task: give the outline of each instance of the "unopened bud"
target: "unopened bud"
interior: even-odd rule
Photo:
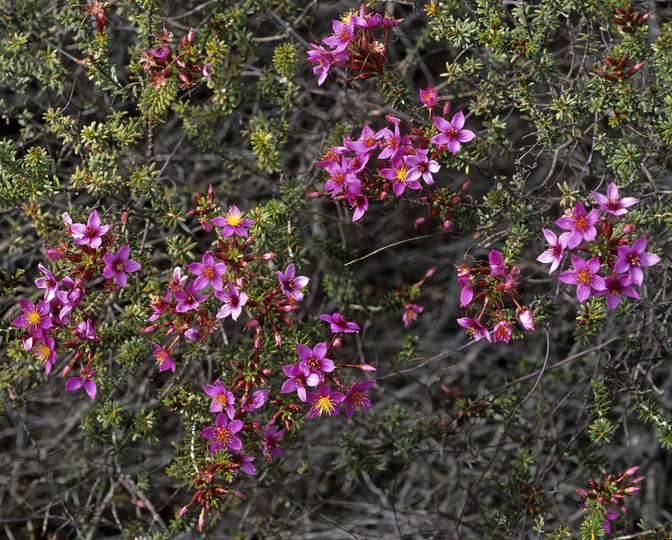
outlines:
[[[363,364],[359,365],[359,367],[362,371],[369,372],[375,372],[376,370],[377,369],[373,366],[369,364]]]
[[[256,349],[260,349],[261,347],[261,336],[257,336],[255,339],[254,344],[254,348]]]
[[[639,468],[639,466],[635,466],[629,468],[625,471],[624,476],[627,477],[632,476]]]
[[[45,250],[45,254],[49,259],[56,260],[61,259],[61,255],[58,249],[54,248],[48,248],[46,249]]]
[[[271,260],[275,258],[276,256],[276,254],[272,252],[270,252],[263,255],[263,257],[264,260]]]
[[[318,198],[322,196],[323,194],[320,192],[308,192],[310,193],[306,193],[306,197],[311,198]]]
[[[68,376],[70,372],[72,367],[71,365],[66,365],[62,372],[62,377],[66,377]]]
[[[576,491],[580,497],[585,498],[588,496],[588,492],[584,489],[577,489]]]
[[[633,230],[634,228],[634,224],[631,223],[627,223],[623,228],[623,234],[626,235],[630,234]]]
[[[189,506],[183,506],[177,516],[177,518],[180,518],[184,516],[187,512],[189,508],[187,507]]]
[[[626,488],[625,489],[625,493],[628,495],[632,495],[642,489],[638,486],[631,486]]]
[[[517,317],[524,329],[530,331],[534,331],[534,322],[532,314],[530,308],[523,308],[518,312]]]
[[[414,223],[414,226],[416,229],[425,222],[425,218],[423,217],[419,217],[421,218],[417,218]]]
[[[465,191],[469,189],[471,181],[466,181],[462,186],[462,191]]]
[[[274,335],[275,342],[278,347],[281,347],[282,345],[282,338],[279,333],[276,332]]]
[[[202,229],[206,231],[206,232],[210,232],[213,230],[213,226],[212,225],[209,221],[205,220],[203,221],[201,221],[201,223]]]
[[[205,511],[206,510],[202,509],[198,520],[198,528],[201,533],[202,533],[205,522]]]
[[[155,331],[155,326],[151,326],[141,329],[141,333],[151,333]]]
[[[340,337],[336,337],[333,341],[332,345],[334,349],[339,348],[342,346],[342,341]]]
[[[443,227],[446,231],[447,230],[451,227],[452,224],[450,220],[446,220],[445,222],[444,220]]]

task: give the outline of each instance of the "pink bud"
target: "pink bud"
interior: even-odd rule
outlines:
[[[466,181],[462,186],[462,191],[465,191],[469,189],[471,181]]]
[[[384,200],[386,199],[388,195],[387,192],[381,192],[380,196],[380,200]]]
[[[261,336],[257,336],[254,342],[254,348],[256,349],[260,349],[261,347]]]
[[[192,44],[194,40],[194,31],[192,26],[189,31],[187,35],[187,40],[189,44]]]
[[[417,218],[414,223],[414,226],[416,229],[425,222],[425,218],[423,217],[419,217],[421,218]]]
[[[202,532],[205,522],[205,511],[206,510],[202,509],[200,515],[199,514],[198,525],[199,531]]]
[[[450,109],[450,102],[447,102],[444,106],[443,111],[443,115],[444,117],[449,113]]]
[[[310,192],[305,195],[309,198],[317,198],[323,195],[322,194],[321,192]]]
[[[642,482],[645,478],[644,476],[642,476],[635,478],[631,483],[633,484],[637,484]]]
[[[276,254],[272,252],[270,252],[263,255],[263,257],[264,260],[271,260],[275,258],[276,256]]]
[[[626,235],[630,234],[632,231],[634,227],[635,226],[631,223],[627,223],[623,228],[623,234]]]
[[[333,348],[340,348],[342,345],[342,341],[340,337],[336,337],[333,342],[332,344]]]
[[[369,364],[362,364],[358,367],[363,371],[368,372],[375,372],[376,370],[377,369],[373,366]]]
[[[201,222],[201,224],[202,228],[207,232],[211,232],[213,229],[212,225],[209,221],[205,220]]]
[[[425,279],[427,279],[431,278],[434,274],[436,270],[436,267],[435,267],[428,270],[425,275]]]
[[[151,333],[155,331],[155,326],[151,326],[141,329],[141,333]]]
[[[631,486],[626,488],[625,489],[625,493],[629,495],[632,495],[642,489],[638,486]]]
[[[177,518],[180,518],[186,514],[189,508],[187,507],[189,506],[183,506],[177,516]]]
[[[632,476],[639,468],[639,466],[635,466],[629,468],[625,471],[624,476],[627,477]]]
[[[48,248],[46,249],[45,250],[45,254],[49,259],[56,260],[61,259],[61,255],[58,249],[52,248]]]
[[[580,497],[585,498],[588,496],[588,492],[584,489],[577,489],[576,491]]]
[[[128,216],[129,215],[128,212],[123,212],[121,216],[121,222],[124,226],[125,225],[127,224]]]
[[[443,228],[447,230],[450,228],[452,224],[451,221],[447,220],[443,222]]]
[[[62,372],[62,377],[67,377],[69,374],[71,370],[71,365],[66,365]]]
[[[518,319],[525,330],[532,331],[534,330],[534,322],[532,314],[530,308],[524,308],[519,311],[517,315]]]
[[[282,345],[282,338],[279,333],[276,332],[274,335],[275,342],[278,347],[281,347]]]

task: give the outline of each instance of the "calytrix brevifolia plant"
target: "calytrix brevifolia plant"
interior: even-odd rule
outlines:
[[[226,538],[320,536],[326,523],[349,536],[477,538],[667,538],[672,535],[662,483],[670,471],[665,452],[672,448],[672,414],[669,410],[669,242],[672,40],[669,6],[608,0],[512,3],[483,0],[347,3],[250,0],[97,2],[42,0],[1,5],[0,90],[0,220],[3,365],[0,372],[3,448],[0,524],[7,537],[122,537],[160,540],[197,533]]]

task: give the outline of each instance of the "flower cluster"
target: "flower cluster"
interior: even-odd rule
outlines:
[[[111,225],[103,225],[95,208],[90,214],[86,224],[73,222],[68,213],[64,213],[62,217],[70,239],[61,241],[57,247],[48,247],[45,251],[48,258],[59,263],[61,270],[70,267],[71,271],[59,278],[49,269],[40,263],[37,267],[43,275],[35,280],[36,287],[44,290],[44,298],[37,305],[25,299],[20,300],[22,313],[11,322],[15,326],[26,330],[22,338],[25,351],[34,351],[36,357],[45,364],[45,370],[48,376],[57,360],[57,338],[62,338],[60,348],[75,350],[74,357],[63,370],[63,377],[67,376],[76,362],[87,356],[87,362],[80,367],[79,376],[70,378],[66,384],[66,390],[74,390],[83,387],[92,400],[96,397],[96,385],[92,378],[97,374],[92,365],[97,344],[101,339],[96,332],[96,324],[81,306],[87,295],[93,291],[87,289],[91,281],[100,276],[107,278],[103,292],[114,292],[128,285],[128,275],[141,270],[141,264],[130,259],[131,250],[129,245],[124,245],[113,251],[117,243],[117,236],[111,232]]]
[[[625,515],[624,498],[635,494],[642,488],[638,486],[645,478],[642,476],[623,482],[632,477],[640,467],[634,466],[616,476],[608,475],[603,483],[597,483],[592,479],[588,479],[592,490],[576,489],[579,496],[586,501],[579,505],[586,513],[596,512],[601,515],[603,530],[607,533],[611,533],[611,526],[609,521],[617,518],[619,514],[614,507],[620,506],[621,512]]]
[[[551,264],[549,274],[553,273],[562,263],[566,253],[571,253],[572,269],[558,274],[558,281],[577,286],[577,298],[581,304],[590,297],[606,296],[606,305],[613,311],[619,304],[622,296],[638,299],[639,295],[633,286],[640,286],[643,282],[643,267],[653,266],[660,261],[660,256],[646,251],[648,241],[646,237],[632,238],[633,224],[626,224],[620,228],[620,234],[614,234],[615,219],[626,215],[629,207],[634,205],[639,201],[632,197],[621,198],[616,185],[612,182],[607,189],[607,196],[594,191],[593,198],[598,207],[587,212],[583,204],[579,203],[567,214],[554,223],[564,231],[559,237],[550,230],[542,229],[549,247],[536,260]],[[587,253],[599,255],[586,259],[575,253]]]
[[[398,25],[400,21],[375,13],[367,12],[363,4],[358,14],[351,13],[346,15],[343,21],[337,20],[332,20],[333,35],[323,40],[324,46],[310,44],[311,50],[307,52],[307,61],[315,64],[313,72],[319,76],[318,85],[322,85],[333,67],[343,68],[346,72],[350,81],[357,79],[365,79],[382,73],[387,62],[386,55],[386,44],[390,27]],[[384,30],[381,37],[379,30]]]
[[[398,118],[390,115],[385,117],[391,125],[376,131],[366,124],[356,141],[347,136],[342,146],[331,147],[315,166],[323,169],[328,177],[324,186],[325,194],[330,195],[333,200],[346,200],[354,210],[352,222],[359,220],[368,209],[370,200],[386,200],[392,194],[398,198],[408,190],[419,191],[425,186],[435,185],[434,175],[442,168],[435,159],[446,150],[454,154],[460,150],[461,144],[472,140],[476,136],[473,132],[464,128],[465,120],[464,114],[460,111],[449,121],[442,117],[434,117],[434,128],[439,132],[430,138],[423,129],[408,126]],[[455,205],[459,200],[459,194],[450,196],[446,207]],[[423,202],[438,202],[439,196],[430,194]],[[443,213],[444,228],[450,227],[449,213]],[[438,215],[438,211],[433,210],[431,215]],[[314,192],[313,197],[323,194]],[[432,103],[425,98],[423,103]],[[449,110],[446,105],[444,115]]]
[[[144,53],[140,61],[145,71],[149,72],[148,82],[157,89],[166,84],[176,71],[182,89],[186,89],[195,85],[197,76],[201,75],[211,81],[210,71],[212,67],[211,63],[202,63],[207,58],[202,54],[197,54],[194,45],[195,34],[193,28],[190,28],[187,34],[181,38],[175,51],[169,44],[173,37],[172,33],[165,30],[155,36],[160,43],[158,47]]]
[[[521,306],[516,297],[520,271],[518,266],[508,264],[500,252],[492,250],[489,255],[487,263],[480,261],[472,268],[465,263],[458,267],[458,282],[461,287],[460,301],[462,307],[473,306],[474,301],[481,301],[483,304],[476,318],[464,317],[457,320],[458,324],[466,329],[472,338],[477,341],[484,337],[489,341],[497,342],[502,341],[508,344],[513,334],[512,324],[518,324],[525,330],[534,331],[534,319],[530,308]],[[507,299],[515,304],[516,310],[505,309],[505,303]],[[481,322],[487,311],[488,323]]]

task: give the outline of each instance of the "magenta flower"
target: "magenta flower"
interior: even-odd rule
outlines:
[[[349,141],[346,143],[346,147],[360,155],[368,155],[373,150],[378,147],[378,141],[383,135],[379,133],[374,133],[372,129],[366,124],[363,128],[362,133],[359,139],[355,141]]]
[[[493,336],[494,334],[493,342],[503,341],[508,344],[512,336],[512,330],[510,324],[506,321],[499,321],[493,329]]]
[[[382,150],[377,159],[390,159],[398,154],[401,148],[408,145],[408,141],[407,137],[401,138],[399,130],[399,120],[389,115],[387,119],[393,123],[395,127],[393,132],[388,128],[384,128],[376,133],[376,137],[384,139],[379,142],[379,146]]]
[[[49,302],[55,298],[58,291],[58,281],[50,271],[40,263],[37,268],[44,274],[44,277],[37,278],[35,281],[36,286],[39,288],[45,289],[44,301]]]
[[[175,267],[173,270],[172,277],[169,281],[167,285],[167,291],[165,297],[166,302],[170,301],[171,296],[175,291],[179,291],[183,290],[183,286],[187,279],[187,276],[181,276],[181,267]]]
[[[114,278],[121,287],[125,287],[127,283],[127,273],[132,273],[140,269],[141,265],[135,261],[129,260],[130,252],[130,246],[124,245],[118,250],[117,254],[107,253],[103,254],[103,259],[106,265],[102,273],[104,277],[110,279]]]
[[[23,328],[27,328],[29,333],[36,339],[41,339],[47,330],[52,327],[52,320],[49,315],[51,307],[48,302],[41,302],[36,306],[31,302],[23,298],[20,302],[23,313],[14,319],[11,323],[15,326]]]
[[[270,460],[269,454],[278,457],[283,457],[283,453],[279,445],[279,441],[287,430],[283,429],[278,432],[276,426],[272,425],[273,426],[267,426],[265,431],[264,438],[263,454]]]
[[[558,239],[552,231],[545,229],[541,229],[544,235],[548,244],[548,249],[541,254],[536,260],[543,263],[551,263],[549,275],[553,273],[557,269],[561,262],[569,240],[568,236],[564,234]]]
[[[606,296],[606,303],[610,310],[614,310],[619,304],[622,295],[637,299],[640,298],[638,294],[631,286],[633,282],[630,276],[624,274],[615,277],[611,276],[604,278],[606,288],[604,290],[596,292],[594,296]]]
[[[188,265],[189,271],[196,276],[198,276],[193,285],[194,290],[198,291],[203,289],[210,285],[216,290],[221,290],[223,286],[222,276],[224,275],[227,269],[227,265],[220,262],[216,263],[214,258],[209,251],[202,255],[202,263],[192,263]]]
[[[417,319],[418,315],[425,309],[423,307],[415,304],[408,303],[404,305],[404,313],[402,317],[405,327],[408,327],[411,322]]]
[[[641,267],[647,267],[657,264],[661,259],[658,255],[651,253],[645,251],[647,244],[647,238],[643,237],[636,240],[632,246],[620,246],[618,249],[618,259],[614,266],[614,271],[618,274],[628,272],[634,284],[641,285],[643,281],[643,272]]]
[[[332,360],[326,357],[328,349],[326,342],[320,342],[312,349],[306,345],[298,344],[298,355],[312,373],[316,373],[321,377],[322,373],[327,373],[332,371],[335,369],[335,365]]]
[[[347,25],[338,20],[333,20],[332,22],[333,36],[323,40],[325,44],[333,48],[333,53],[340,53],[346,49],[353,38],[354,22],[351,20]]]
[[[409,169],[406,175],[406,182],[415,182],[421,178],[428,185],[434,184],[433,176],[432,175],[440,170],[440,165],[435,161],[429,159],[428,155],[429,149],[417,149],[414,155],[409,155],[404,157],[405,162]]]
[[[91,379],[96,375],[96,371],[90,370],[86,368],[81,368],[79,377],[68,379],[65,390],[69,391],[76,390],[83,386],[86,392],[93,401],[96,395],[97,389],[96,384]]]
[[[491,272],[490,275],[493,276],[506,276],[506,269],[504,259],[501,253],[495,250],[491,250],[489,257],[489,264]]]
[[[582,241],[591,242],[596,238],[597,232],[595,225],[599,218],[598,209],[593,209],[587,215],[583,203],[578,203],[574,208],[572,216],[565,216],[557,220],[554,224],[563,229],[571,232],[562,234],[561,237],[568,235],[567,246],[569,249],[573,249],[580,245]]]
[[[367,197],[359,192],[351,193],[348,197],[348,201],[351,207],[355,209],[353,215],[352,222],[359,220],[364,214],[367,210],[369,205],[369,201]]]
[[[284,274],[278,270],[276,273],[280,283],[281,290],[288,298],[292,298],[297,301],[301,301],[303,298],[303,294],[300,289],[309,283],[309,278],[302,276],[295,276],[295,267],[293,263],[290,263],[287,268]]]
[[[457,323],[461,326],[467,329],[468,334],[476,341],[477,341],[484,337],[489,341],[491,341],[490,333],[480,322],[476,320],[471,318],[463,317],[464,318],[457,319]]]
[[[529,308],[523,308],[518,311],[517,316],[518,320],[525,330],[532,331],[534,330],[534,322],[532,313]]]
[[[460,151],[461,143],[468,142],[476,137],[475,133],[469,130],[463,129],[465,122],[464,114],[459,110],[453,117],[451,122],[439,117],[434,118],[435,127],[441,132],[433,137],[429,141],[437,145],[446,145],[449,151],[454,154]]]
[[[339,313],[335,313],[331,315],[324,314],[319,316],[319,318],[331,324],[330,330],[334,333],[342,332],[347,333],[357,333],[360,331],[360,327],[355,323],[350,321],[344,316]]]
[[[58,314],[58,318],[67,322],[66,315],[84,299],[85,295],[85,290],[82,286],[81,279],[73,280],[67,276],[61,280],[61,284],[65,286],[68,290],[62,291],[58,291],[56,300],[60,303],[61,308]],[[52,306],[60,304],[54,304],[55,301],[52,301]]]
[[[627,208],[639,202],[638,198],[630,197],[620,198],[619,195],[618,188],[615,183],[611,182],[607,189],[607,195],[605,196],[596,192],[592,193],[594,199],[599,204],[601,209],[615,216],[621,216],[627,213],[626,207]]]
[[[316,64],[313,69],[314,74],[319,75],[318,82],[318,86],[321,86],[329,73],[333,63],[337,63],[347,61],[348,57],[347,53],[341,52],[328,51],[323,47],[310,44],[312,50],[306,52],[308,56],[307,61]]]
[[[367,409],[372,407],[371,401],[369,396],[366,392],[372,387],[376,380],[369,380],[362,382],[355,382],[351,387],[346,394],[343,402],[346,404],[346,414],[350,420],[356,408]]]
[[[405,190],[407,186],[412,189],[419,189],[422,187],[418,180],[409,180],[408,177],[409,166],[398,156],[393,156],[390,161],[392,168],[386,168],[379,171],[382,177],[393,182],[393,191],[396,196],[400,196]]]
[[[45,339],[35,347],[35,356],[41,361],[45,362],[45,371],[48,376],[53,365],[56,361],[55,340],[52,336]]]
[[[430,108],[434,107],[437,103],[437,96],[435,90],[429,84],[425,90],[420,89],[420,99],[424,106]]]
[[[251,462],[255,460],[253,457],[247,454],[239,454],[235,452],[231,452],[231,456],[232,462],[240,465],[240,470],[246,474],[251,475],[256,475],[256,470],[254,466]]]
[[[457,281],[462,288],[460,297],[461,307],[466,307],[472,300],[474,295],[473,284],[474,279],[472,275],[467,271],[458,275]]]
[[[234,234],[245,237],[248,235],[246,228],[255,223],[255,220],[247,219],[243,219],[243,215],[239,209],[234,205],[232,205],[227,213],[224,217],[217,217],[212,219],[211,221],[214,225],[223,227],[221,234],[224,239]]]
[[[73,235],[73,240],[75,244],[82,245],[88,245],[93,249],[97,249],[102,244],[102,236],[110,229],[110,225],[101,226],[99,216],[95,208],[91,213],[88,219],[87,225],[81,224],[71,224],[70,229]]]
[[[243,411],[251,412],[263,406],[266,402],[271,389],[264,389],[256,391],[252,394],[251,399],[246,395],[241,399],[241,407]]]
[[[573,254],[571,259],[574,270],[565,271],[558,276],[558,280],[568,284],[577,284],[577,298],[581,304],[592,294],[607,289],[603,278],[597,275],[601,267],[599,257],[594,257],[587,261]]]
[[[323,385],[319,388],[317,393],[311,393],[307,395],[306,401],[313,404],[309,412],[309,418],[313,418],[316,416],[326,413],[333,416],[338,415],[340,411],[337,405],[338,404],[344,401],[345,397],[341,392],[331,392],[329,385]]]
[[[306,402],[306,386],[315,387],[320,381],[320,376],[315,372],[311,372],[305,363],[301,362],[294,365],[284,365],[282,368],[285,375],[290,378],[283,383],[280,393],[288,393],[296,390],[297,394],[302,401]]]
[[[216,316],[216,318],[224,318],[230,315],[233,320],[237,320],[244,306],[249,298],[248,295],[241,291],[240,293],[232,281],[229,285],[229,290],[224,289],[220,290],[215,290],[214,294],[223,304]]]
[[[212,401],[208,412],[220,412],[224,410],[229,418],[233,419],[235,412],[233,405],[235,402],[235,398],[232,392],[228,391],[224,385],[217,379],[214,385],[207,385],[203,386],[203,389],[208,396],[212,398]]]
[[[215,454],[220,450],[227,448],[233,450],[238,450],[242,449],[242,441],[235,435],[244,427],[244,422],[240,420],[233,420],[230,423],[225,413],[221,412],[216,416],[215,427],[207,427],[200,432],[204,438],[214,440],[211,446],[211,454]]]
[[[352,169],[349,162],[346,161],[345,164],[334,161],[328,164],[325,169],[331,176],[325,183],[324,187],[326,191],[331,191],[332,198],[345,188],[345,192],[349,193],[361,186],[361,182]]]
[[[194,282],[190,282],[184,291],[176,291],[173,293],[175,298],[178,302],[176,309],[176,311],[182,313],[198,308],[201,302],[202,302],[210,296],[209,294],[201,295],[196,295],[196,290],[194,286]]]
[[[100,343],[101,339],[96,333],[95,323],[89,318],[87,318],[86,322],[82,321],[75,326],[75,335],[81,339]]]
[[[150,343],[156,347],[153,353],[153,355],[156,360],[156,364],[159,365],[159,373],[170,369],[174,374],[176,369],[176,365],[169,355],[165,348],[154,342],[150,341]]]

